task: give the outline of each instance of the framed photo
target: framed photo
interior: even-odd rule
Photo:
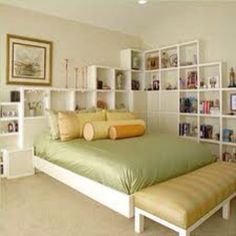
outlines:
[[[153,80],[153,90],[159,90],[159,80]]]
[[[28,85],[50,86],[52,83],[52,52],[53,46],[52,42],[44,40],[35,39],[21,36],[7,34],[7,84]]]
[[[231,111],[236,111],[236,94],[231,94],[230,97],[230,103]]]

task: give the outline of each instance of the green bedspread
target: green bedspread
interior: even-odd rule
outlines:
[[[35,143],[35,147],[36,155],[60,166],[86,177],[125,193],[131,194],[145,187],[158,183],[194,170],[215,161],[215,159],[206,148],[203,144],[199,144],[193,141],[178,138],[167,135],[146,135],[142,137],[114,141],[110,140],[101,140],[89,142],[82,139],[78,139],[67,142],[54,141],[50,139],[49,135],[41,135]]]

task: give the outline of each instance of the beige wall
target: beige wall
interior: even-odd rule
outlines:
[[[155,47],[177,43],[195,39],[199,39],[201,44],[201,62],[206,62],[219,60],[227,63],[228,67],[232,66],[236,67],[236,32],[235,28],[236,16],[236,3],[216,3],[203,6],[196,5],[189,7],[183,5],[177,6],[170,5],[166,7],[162,7],[157,13],[157,17],[142,35],[143,42],[150,47]]]
[[[54,60],[53,75],[53,86],[58,87],[63,87],[65,75],[64,59],[68,57],[71,61],[71,68],[84,64],[91,64],[104,65],[119,66],[120,62],[120,50],[124,48],[134,47],[138,47],[142,44],[138,38],[117,32],[95,27],[88,25],[62,19],[59,18],[17,8],[0,5],[0,54],[1,58],[0,79],[0,87],[5,86],[6,71],[5,68],[6,64],[5,60],[6,56],[6,34],[9,33],[50,40],[54,42],[54,51],[53,56]],[[73,77],[73,70],[71,70],[70,76]]]

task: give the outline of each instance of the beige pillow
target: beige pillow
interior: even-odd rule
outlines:
[[[58,122],[60,134],[61,141],[67,141],[81,137],[80,136],[80,123],[77,114],[74,112],[59,112],[58,115]]]
[[[80,133],[79,137],[83,137],[83,130],[84,126],[87,122],[98,121],[105,121],[106,119],[106,113],[104,110],[99,112],[85,113],[77,113],[77,115],[79,122],[80,129]]]
[[[136,119],[135,115],[133,113],[127,112],[107,112],[106,115],[107,121],[123,120],[132,120]]]
[[[59,128],[58,123],[58,113],[52,110],[50,110],[46,109],[45,111],[46,115],[49,128],[50,132],[50,133],[52,140],[56,140],[60,138]]]

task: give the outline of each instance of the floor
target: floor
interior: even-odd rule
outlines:
[[[3,236],[96,236],[132,236],[136,235],[133,230],[133,219],[127,219],[112,211],[104,207],[75,191],[42,173],[39,173],[34,176],[10,181],[1,180],[0,225],[0,235]],[[223,220],[219,211],[190,235],[192,236],[236,236],[236,198],[232,203],[232,213],[230,221]],[[146,220],[146,229],[142,236],[178,236],[175,232],[167,229],[156,223]]]

